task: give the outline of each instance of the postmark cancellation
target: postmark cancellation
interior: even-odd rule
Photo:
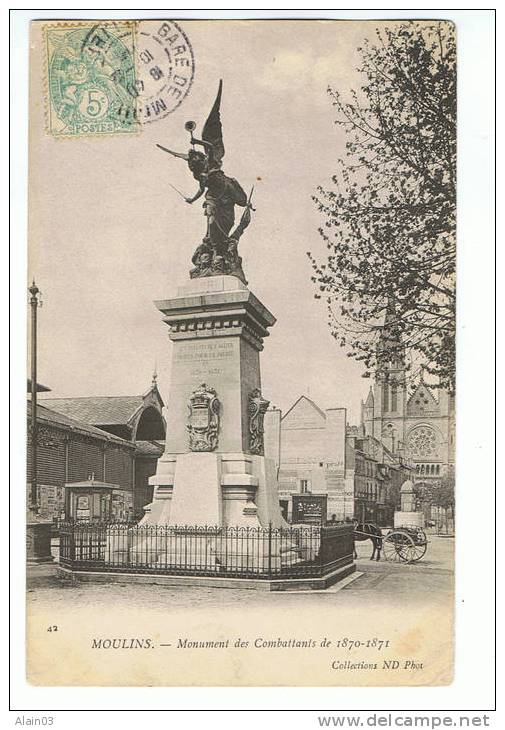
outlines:
[[[46,132],[55,137],[105,136],[138,132],[143,124],[164,118],[181,104],[191,88],[194,74],[194,58],[190,42],[183,30],[173,21],[100,21],[76,22],[68,21],[43,26],[46,61],[45,89],[46,107]]]

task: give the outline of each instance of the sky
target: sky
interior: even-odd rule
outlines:
[[[366,397],[370,381],[362,378],[362,366],[346,355],[329,333],[325,301],[315,299],[307,250],[324,257],[325,248],[317,230],[323,221],[312,199],[318,185],[327,186],[346,145],[326,91],[328,84],[344,92],[360,84],[358,47],[366,37],[373,38],[378,22],[326,21],[183,21],[179,22],[192,44],[195,61],[194,85],[182,104],[165,118],[143,126],[138,134],[103,138],[55,139],[45,132],[45,87],[42,59],[43,42],[40,26],[33,27],[30,91],[29,277],[34,277],[43,294],[43,307],[39,311],[39,381],[52,388],[51,397],[140,394],[149,388],[155,367],[163,399],[169,403],[171,344],[154,300],[165,299],[188,279],[192,253],[206,232],[201,200],[188,206],[167,183],[173,184],[187,195],[194,195],[198,186],[184,163],[156,149],[156,142],[184,153],[188,147],[187,119],[197,121],[197,137],[214,101],[219,79],[223,79],[221,114],[226,152],[223,163],[225,173],[236,178],[247,192],[254,185],[254,218],[240,241],[240,251],[250,288],[278,319],[261,355],[263,395],[285,412],[302,393],[310,397],[322,408],[347,407],[349,422],[359,421],[360,399]]]

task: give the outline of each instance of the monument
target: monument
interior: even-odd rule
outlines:
[[[167,417],[165,450],[149,483],[154,486],[152,503],[144,506],[145,514],[139,524],[115,522],[99,527],[89,523],[67,525],[60,559],[65,571],[84,576],[87,566],[110,572],[132,573],[132,580],[144,580],[144,573],[157,574],[156,580],[211,581],[218,585],[288,591],[290,586],[325,587],[354,571],[352,526],[325,527],[321,524],[289,526],[283,518],[279,502],[277,479],[278,460],[265,455],[264,418],[269,405],[261,390],[260,354],[275,318],[248,286],[237,245],[251,221],[253,191],[247,196],[240,184],[221,170],[224,150],[220,111],[222,83],[199,140],[194,135],[196,122],[186,122],[192,148],[185,154],[158,147],[186,161],[199,185],[198,193],[185,199],[189,205],[204,195],[205,233],[193,254],[187,280],[166,299],[155,302],[167,325],[173,346]],[[243,209],[237,226],[234,219],[237,206]]]
[[[217,96],[199,139],[194,136],[195,122],[187,122],[184,127],[190,134],[191,148],[187,154],[178,153],[158,145],[163,150],[186,161],[199,186],[197,193],[185,201],[190,204],[204,195],[205,235],[193,254],[188,280],[169,299],[155,302],[170,330],[169,336],[173,344],[165,452],[158,462],[157,473],[149,480],[154,487],[153,500],[140,524],[203,527],[286,527],[279,505],[275,462],[264,455],[263,419],[269,403],[261,394],[260,356],[264,340],[276,319],[248,287],[238,250],[239,240],[251,221],[252,191],[248,197],[236,179],[226,176],[221,167],[225,151],[220,114],[222,85],[220,81]],[[244,208],[239,223],[235,226],[235,206]]]
[[[394,526],[397,527],[407,526],[424,527],[424,512],[416,510],[416,499],[413,481],[407,480],[402,485],[400,492],[401,504],[401,511],[395,511],[394,516]]]

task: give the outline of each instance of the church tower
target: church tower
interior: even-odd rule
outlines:
[[[365,436],[372,436],[374,431],[374,398],[372,386],[370,386],[369,392],[366,401],[361,403],[361,424]]]
[[[455,410],[454,395],[441,388],[435,388],[424,381],[424,370],[421,370],[419,381],[408,398],[407,391],[405,349],[394,306],[389,301],[376,350],[376,366],[374,384],[365,402],[361,403],[361,430],[366,435],[372,435],[380,441],[392,452],[406,456],[412,461],[416,471],[416,478],[427,482],[438,483],[440,479],[454,470],[455,435]]]
[[[373,435],[380,440],[386,435],[391,439],[391,443],[397,445],[404,440],[404,421],[407,398],[407,392],[405,368],[405,349],[402,341],[400,329],[398,325],[394,305],[389,301],[387,308],[384,322],[377,347],[377,365],[375,375],[374,398],[374,424]]]

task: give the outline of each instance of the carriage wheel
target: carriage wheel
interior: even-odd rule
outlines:
[[[419,536],[418,539],[414,538],[414,545],[411,551],[411,555],[408,562],[415,562],[421,559],[425,555],[427,548],[427,543],[426,538],[423,542]]]
[[[409,562],[420,558],[415,558],[416,547],[413,538],[406,532],[399,530],[392,530],[383,540],[383,551],[386,560],[392,562]]]
[[[410,534],[413,540],[414,544],[413,550],[411,552],[411,557],[409,558],[409,562],[415,562],[421,559],[425,555],[427,548],[427,538],[425,532],[421,529],[419,529],[414,532]]]
[[[408,534],[410,535],[414,542],[414,549],[410,558],[409,562],[415,562],[421,559],[425,555],[427,548],[428,540],[425,532],[422,528],[418,527],[411,527],[407,529]]]

